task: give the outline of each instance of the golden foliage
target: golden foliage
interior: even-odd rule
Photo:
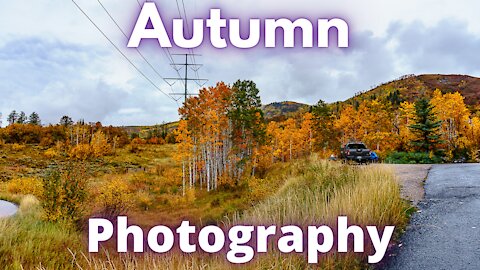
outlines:
[[[186,202],[190,203],[194,201],[195,201],[196,197],[196,193],[194,188],[192,187],[188,187],[190,188],[186,188],[185,195],[184,197]]]
[[[308,112],[302,115],[302,119],[297,123],[296,119],[291,118],[279,123],[273,121],[268,124],[266,130],[268,140],[266,145],[259,147],[256,151],[259,158],[258,164],[262,167],[277,160],[286,161],[296,158],[302,157],[312,153],[315,140],[313,133],[313,115]]]
[[[26,177],[24,178],[17,178],[10,180],[7,184],[7,191],[11,193],[18,194],[23,194],[25,195],[30,194],[39,197],[42,195],[43,191],[43,184],[41,180],[37,178],[33,177]]]
[[[97,157],[102,157],[111,153],[111,148],[104,133],[100,130],[93,135],[93,136],[92,140],[90,144],[91,148],[91,151],[94,157],[99,158]]]
[[[46,150],[43,154],[46,158],[51,159],[56,158],[60,155],[59,154],[55,148],[50,148]]]
[[[400,104],[398,119],[398,124],[400,140],[403,148],[408,151],[413,150],[412,146],[410,142],[415,139],[415,134],[410,130],[409,126],[415,123],[415,104],[405,101]]]
[[[72,158],[82,160],[86,160],[92,157],[92,150],[89,144],[79,144],[75,146],[70,150],[69,155]]]
[[[441,138],[446,144],[447,151],[451,152],[460,148],[467,148],[470,143],[465,137],[467,132],[470,118],[470,112],[464,102],[464,98],[459,92],[442,94],[440,90],[437,89],[434,93],[430,103],[434,106],[433,111],[442,123],[441,130],[442,137]]]
[[[131,142],[132,145],[144,145],[146,144],[146,140],[145,140],[141,138],[134,138]]]
[[[144,191],[140,191],[136,193],[135,197],[135,201],[140,208],[141,209],[145,211],[149,210],[150,209],[154,206],[154,197],[148,192]]]
[[[22,144],[15,143],[11,145],[11,149],[14,151],[20,151],[24,150],[26,146]]]
[[[84,207],[84,203],[87,197],[87,179],[85,175],[85,170],[80,164],[68,164],[65,168],[57,169],[59,168],[50,169],[43,179],[43,193],[41,197],[41,201],[44,212],[44,218],[48,221],[54,221],[52,222],[63,221],[69,223],[74,224],[82,218]]]
[[[131,190],[127,181],[119,176],[114,176],[106,182],[101,185],[98,189],[97,203],[102,207],[102,213],[108,217],[114,217],[124,213],[131,207],[133,194]]]

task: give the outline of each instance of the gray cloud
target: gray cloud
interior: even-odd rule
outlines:
[[[405,65],[409,66],[412,71],[419,73],[427,72],[450,73],[469,73],[478,74],[480,71],[478,64],[480,60],[480,54],[477,53],[480,46],[480,37],[469,31],[467,23],[454,20],[444,20],[435,25],[429,27],[418,21],[406,24],[396,23],[392,24],[388,31],[388,38],[396,42],[395,54],[404,61]]]
[[[168,114],[161,110],[162,105],[172,106],[172,102],[167,102],[161,93],[157,92],[136,77],[124,87],[109,83],[105,79],[109,74],[104,72],[112,65],[108,61],[111,53],[86,46],[80,46],[34,38],[36,39],[21,39],[10,41],[0,48],[0,92],[2,97],[0,101],[0,111],[6,116],[11,110],[24,111],[28,113],[35,111],[39,113],[45,123],[56,123],[62,115],[69,115],[75,119],[84,119],[88,121],[106,121],[112,124],[135,124],[160,122],[161,115],[171,118],[176,116],[176,104]],[[141,109],[127,114],[118,112],[127,107],[137,107]]]
[[[371,5],[352,3],[352,8],[346,8],[346,0],[318,4],[318,1],[306,0],[295,6],[296,14],[309,7],[308,14],[345,14],[351,26],[351,47],[347,49],[285,49],[217,50],[206,47],[194,51],[204,55],[196,60],[205,64],[198,75],[210,79],[208,85],[213,85],[218,81],[232,83],[238,79],[251,79],[257,83],[264,103],[285,100],[293,100],[312,104],[321,99],[331,102],[348,98],[357,92],[408,73],[465,73],[475,76],[480,75],[478,47],[480,47],[479,20],[473,11],[474,2],[465,1],[463,14],[456,3],[445,6],[406,0],[419,6],[413,11],[408,11],[405,3],[384,6],[378,1],[370,1]],[[163,95],[136,72],[70,3],[60,1],[55,5],[43,5],[49,1],[41,0],[32,4],[38,12],[28,15],[29,9],[10,1],[8,7],[2,10],[20,10],[24,16],[22,22],[12,13],[0,15],[0,24],[9,26],[0,35],[0,111],[5,115],[12,110],[37,111],[45,122],[57,122],[62,115],[66,114],[89,121],[97,121],[117,125],[152,124],[177,119],[177,104]],[[181,91],[180,82],[171,88],[159,78],[138,56],[134,50],[125,49],[125,40],[95,2],[78,1],[142,71],[166,92]],[[141,49],[162,76],[169,77],[176,76],[159,47],[146,46]],[[104,0],[127,33],[136,12],[136,1],[131,1],[125,8],[110,0]],[[293,5],[287,1],[259,3],[254,14],[271,13],[268,7],[275,5],[285,13]],[[250,5],[229,1],[221,3],[230,14],[238,9],[241,18],[248,17]],[[196,11],[203,14],[212,3],[199,3]],[[165,2],[165,13],[174,14],[176,6]],[[56,13],[43,22],[39,18],[39,14]],[[192,1],[186,0],[187,7],[192,8]],[[67,20],[59,14],[73,15]],[[369,16],[362,13],[367,9]],[[199,88],[192,84],[192,90]],[[31,27],[25,27],[28,21]],[[36,19],[29,22],[30,17]]]

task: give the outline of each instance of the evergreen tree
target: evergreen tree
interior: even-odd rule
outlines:
[[[26,112],[21,111],[18,117],[17,122],[19,124],[26,124],[27,122],[27,117],[25,113]]]
[[[39,116],[36,112],[32,112],[32,114],[30,114],[28,121],[29,124],[36,125],[41,125],[41,121]]]
[[[438,120],[433,111],[434,106],[430,102],[428,99],[422,98],[415,103],[415,109],[416,123],[409,126],[412,132],[416,135],[416,139],[413,140],[412,143],[417,149],[424,152],[428,152],[434,150],[437,144],[441,143],[440,139],[439,130],[442,122]]]
[[[17,123],[18,117],[18,115],[16,111],[14,110],[8,115],[7,120],[10,126],[11,125]]]
[[[60,122],[60,125],[67,127],[73,125],[73,121],[71,117],[65,115],[61,118],[59,124]]]
[[[331,115],[331,111],[327,103],[326,104],[323,100],[319,100],[316,105],[313,105],[311,109],[312,114],[316,117],[328,117]]]
[[[160,134],[161,138],[165,139],[167,137],[168,133],[168,125],[163,121],[161,125],[161,132]]]
[[[318,151],[334,145],[338,135],[334,128],[332,120],[332,111],[330,106],[322,100],[319,100],[316,105],[311,107],[311,112],[313,115],[314,127],[313,127],[316,139],[315,141],[317,145]],[[338,104],[335,105],[338,106]]]
[[[243,145],[242,149],[243,157],[250,156],[250,151],[254,145],[263,141],[265,134],[265,128],[262,109],[261,111],[261,101],[259,95],[259,91],[254,82],[246,80],[242,81],[238,80],[233,86],[233,93],[231,98],[231,102],[228,114],[229,119],[231,119],[233,126],[233,130],[232,134],[234,143],[238,145]]]

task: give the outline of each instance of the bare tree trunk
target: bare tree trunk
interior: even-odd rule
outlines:
[[[185,196],[185,162],[183,159],[182,164],[182,195]]]

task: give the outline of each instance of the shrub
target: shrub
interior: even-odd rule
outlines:
[[[130,143],[128,146],[128,151],[131,153],[136,153],[140,152],[141,149],[140,149],[139,145],[134,143]]]
[[[403,164],[423,164],[442,163],[442,159],[439,157],[431,153],[421,152],[394,152],[390,154],[389,154],[385,160],[386,163]]]
[[[37,178],[32,177],[29,177],[25,178],[16,178],[12,180],[7,183],[7,191],[11,193],[17,194],[21,194],[25,195],[30,194],[39,197],[43,194],[43,184],[41,180]]]
[[[221,203],[219,198],[215,198],[215,199],[211,201],[210,206],[213,207],[218,207],[222,204]]]
[[[46,137],[42,137],[40,142],[40,146],[46,147],[54,145],[55,143],[53,138],[49,136],[44,136]]]
[[[11,145],[11,149],[14,151],[21,151],[25,149],[26,147],[26,146],[21,144],[15,143]]]
[[[82,160],[86,160],[92,157],[92,152],[91,148],[89,144],[78,144],[70,150],[69,155],[72,158]]]
[[[56,148],[50,148],[46,150],[43,154],[46,158],[51,159],[56,158],[60,155],[59,154],[55,149]]]
[[[44,211],[44,216],[46,220],[55,222],[60,221],[72,222],[74,223],[79,221],[82,216],[84,208],[84,203],[87,197],[86,184],[85,169],[77,165],[69,164],[66,168],[62,169],[55,168],[48,170],[43,180],[43,195],[41,200]]]
[[[268,182],[263,179],[261,179],[254,177],[252,177],[248,179],[248,187],[250,191],[249,196],[252,201],[257,202],[266,197],[273,191],[275,190],[270,188],[270,186],[266,184]]]
[[[3,132],[3,137],[7,143],[16,143],[35,144],[40,143],[41,138],[42,134],[42,127],[37,125],[23,124],[11,124],[4,128],[2,134]]]
[[[162,145],[166,143],[164,139],[160,137],[153,137],[149,139],[148,139],[147,143],[150,144],[158,145]]]
[[[479,151],[477,149],[473,148],[469,151],[469,156],[471,161],[474,162],[478,162],[479,160]]]
[[[126,180],[122,179],[119,177],[114,177],[99,187],[99,194],[97,198],[97,202],[102,208],[101,213],[108,218],[115,217],[126,212],[131,205],[132,201],[132,193]]]
[[[143,191],[141,191],[136,194],[136,201],[140,209],[147,211],[148,210],[153,206],[153,197],[150,193]]]
[[[146,144],[146,141],[144,139],[140,138],[134,138],[131,142],[131,144],[142,145]]]
[[[190,188],[186,188],[185,192],[185,196],[184,197],[186,201],[187,202],[191,202],[195,201],[196,197],[196,195],[195,188],[191,187]]]
[[[94,135],[91,142],[91,151],[94,157],[102,157],[111,153],[111,148],[104,133],[101,131],[97,131]]]
[[[134,173],[131,175],[129,183],[133,190],[144,190],[146,189],[153,184],[152,180],[149,179],[146,173],[142,172],[136,172],[138,173]]]
[[[166,137],[165,139],[166,143],[171,144],[175,144],[176,142],[176,138],[174,133],[172,132],[173,133],[169,133]]]

